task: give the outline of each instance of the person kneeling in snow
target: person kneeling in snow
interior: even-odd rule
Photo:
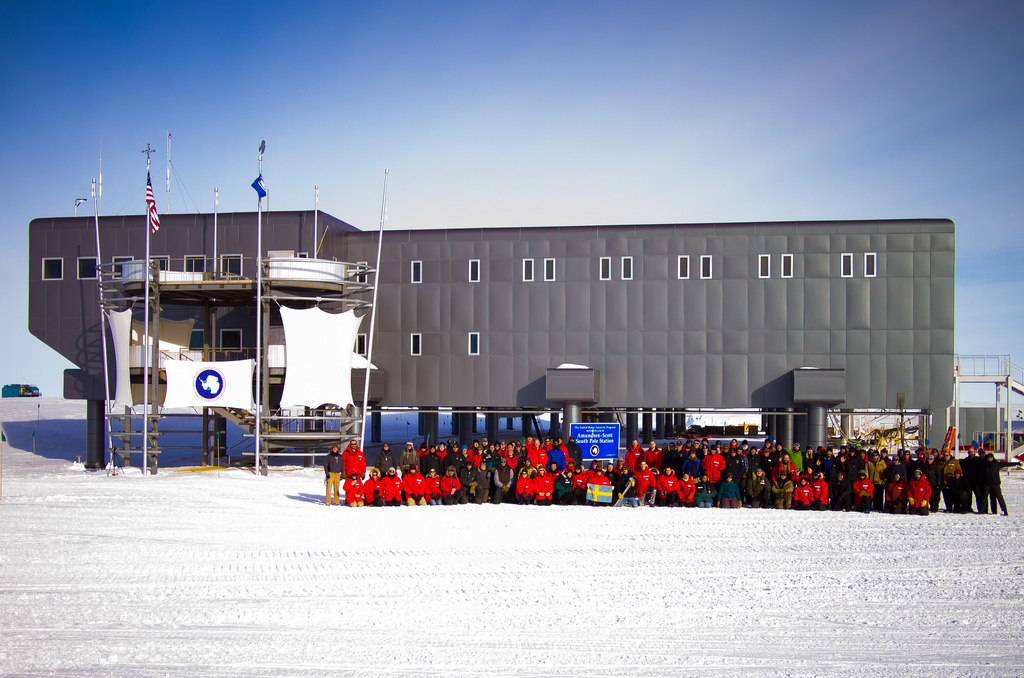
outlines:
[[[437,474],[436,470],[431,468],[423,479],[424,497],[428,505],[434,506],[441,505],[441,493],[440,484],[442,480]]]
[[[421,505],[426,505],[424,477],[419,473],[416,465],[410,465],[407,473],[402,477],[402,487],[406,502],[408,506]]]
[[[797,485],[794,490],[793,497],[793,508],[796,510],[810,510],[813,500],[813,491],[805,476],[801,476]]]
[[[449,466],[445,477],[440,480],[440,492],[442,504],[448,506],[458,504],[460,500],[462,492],[462,485],[459,479],[456,475],[456,470],[455,466]]]
[[[532,504],[534,495],[533,486],[533,480],[530,478],[527,470],[523,469],[520,474],[516,484],[516,496],[520,505],[525,505]]]
[[[633,508],[638,507],[638,501],[636,491],[636,477],[627,470],[620,475],[614,490],[614,495],[617,500],[614,504],[615,507],[621,507],[628,503]]]
[[[922,470],[919,468],[913,472],[914,476],[907,486],[907,501],[909,509],[909,513],[925,516],[929,515],[930,501],[932,493],[932,488],[927,478],[923,475]]]
[[[892,479],[888,484],[886,490],[886,504],[888,512],[892,513],[905,514],[907,509],[907,502],[906,485],[900,473],[894,473]]]
[[[721,483],[718,493],[718,500],[720,508],[740,508],[740,502],[741,496],[740,491],[736,483],[734,482],[732,473],[726,473],[725,480]]]
[[[360,507],[364,506],[364,494],[363,483],[359,478],[358,473],[351,473],[345,482],[343,487],[347,505],[351,507]]]

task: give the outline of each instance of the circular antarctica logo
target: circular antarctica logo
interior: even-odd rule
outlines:
[[[599,446],[595,444],[591,446],[589,450],[590,456],[595,458],[599,455],[600,451],[600,450]]]
[[[196,393],[202,398],[206,400],[215,400],[221,395],[224,389],[224,379],[222,374],[219,370],[208,368],[199,372],[195,378],[194,385]]]

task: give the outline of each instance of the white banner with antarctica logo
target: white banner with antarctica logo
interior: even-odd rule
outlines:
[[[246,410],[254,413],[253,386],[254,360],[210,362],[197,362],[181,360],[165,360],[167,383],[163,408],[205,407],[219,407]]]

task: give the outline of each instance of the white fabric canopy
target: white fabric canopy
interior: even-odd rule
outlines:
[[[166,360],[165,365],[167,384],[163,408],[199,407],[219,407],[246,410],[254,413],[253,386],[254,360],[207,362],[197,362],[181,360]]]
[[[161,317],[159,323],[159,344],[158,348],[160,351],[177,352],[190,346],[191,336],[196,320],[192,319],[182,320],[171,320]],[[151,340],[145,340],[144,327],[144,322],[136,319],[132,324],[132,345],[153,345]],[[149,330],[153,331],[153,325],[151,321]]]
[[[282,307],[281,314],[285,335],[287,366],[280,407],[285,408],[309,407],[316,408],[328,404],[343,408],[352,403],[351,380],[352,359],[357,333],[361,321],[352,310],[339,314],[330,314],[318,308],[299,310]]]
[[[110,407],[129,407],[133,406],[130,382],[130,373],[129,356],[131,329],[131,309],[122,311],[109,311],[107,315],[113,344],[115,365],[115,394]]]

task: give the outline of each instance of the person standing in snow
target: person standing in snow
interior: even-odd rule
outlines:
[[[412,466],[419,469],[419,455],[411,441],[407,441],[403,450],[400,455],[399,464],[398,468],[402,469],[403,473]]]
[[[396,466],[396,461],[394,455],[391,451],[388,442],[382,442],[382,449],[378,452],[375,463],[375,466],[379,471],[384,472],[388,469]]]
[[[333,445],[324,462],[325,478],[327,487],[325,501],[326,505],[332,505],[332,493],[333,495],[333,505],[340,505],[340,497],[341,475],[343,468],[343,462],[339,452],[338,445]]]

